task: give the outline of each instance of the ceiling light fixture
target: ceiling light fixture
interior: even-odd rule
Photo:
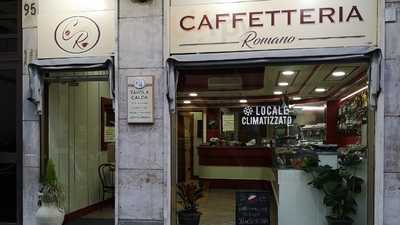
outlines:
[[[304,111],[324,111],[326,109],[326,105],[320,106],[296,106],[296,105],[292,107],[295,109],[300,109]]]
[[[238,101],[241,103],[245,103],[249,102],[245,99],[242,99]]]
[[[326,92],[326,89],[324,88],[315,88],[315,92],[322,93],[322,92]]]
[[[290,84],[287,82],[279,82],[278,85],[281,86],[287,86]]]
[[[337,77],[341,77],[346,75],[347,74],[343,71],[334,71],[332,74],[332,76]]]
[[[359,93],[368,88],[368,86],[366,86],[356,91],[341,99],[340,101],[344,101],[349,98],[350,98],[355,95]]]
[[[187,100],[186,100],[182,103],[187,104],[191,104],[191,101]]]
[[[282,75],[289,76],[293,75],[296,73],[294,71],[286,70],[288,71],[284,71],[283,70]]]
[[[188,95],[192,97],[197,97],[198,95],[199,94],[193,92]]]
[[[291,99],[296,100],[301,100],[303,98],[299,97],[294,97]]]
[[[274,91],[273,94],[276,95],[282,95],[284,93],[281,91]]]

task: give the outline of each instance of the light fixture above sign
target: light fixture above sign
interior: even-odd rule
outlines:
[[[279,81],[278,86],[283,86],[281,87],[287,86],[290,84],[287,82],[280,82]]]
[[[281,91],[274,91],[273,94],[276,95],[282,95],[284,93]]]
[[[332,76],[337,77],[341,77],[346,75],[347,74],[343,71],[334,71],[332,74]]]
[[[288,71],[282,71],[282,73],[280,74],[287,76],[291,76],[295,74],[295,72],[290,70],[286,70]]]
[[[248,101],[246,99],[242,99],[238,101],[241,103],[248,103]]]
[[[327,89],[325,88],[315,88],[315,90],[314,91],[318,93],[322,93],[327,91]]]

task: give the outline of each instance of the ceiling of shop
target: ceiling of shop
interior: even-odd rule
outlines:
[[[194,101],[205,101],[209,102],[213,101],[217,102],[229,100],[234,101],[238,99],[245,98],[251,101],[275,101],[283,96],[281,95],[274,95],[274,92],[281,91],[290,99],[294,97],[301,97],[302,101],[307,100],[323,100],[339,98],[344,96],[366,85],[367,79],[366,72],[368,68],[368,63],[356,63],[330,64],[325,64],[277,65],[248,69],[225,69],[211,70],[181,71],[178,84],[178,100],[187,100],[190,92],[195,92],[199,95],[188,99]],[[340,77],[335,77],[331,75],[335,71],[343,71],[347,75]],[[293,75],[288,76],[282,75],[282,71],[294,71]],[[315,91],[316,88],[323,88],[327,91],[320,93]],[[281,82],[286,82],[288,86],[283,87],[278,85]]]

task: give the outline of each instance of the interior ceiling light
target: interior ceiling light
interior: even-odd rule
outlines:
[[[299,97],[294,97],[291,99],[296,100],[301,100],[303,98]]]
[[[326,109],[326,105],[320,106],[303,106],[305,105],[301,106],[295,105],[292,107],[295,109],[300,109],[304,111],[324,111]]]
[[[359,93],[368,88],[368,86],[366,86],[356,91],[341,99],[340,101],[343,101],[349,98],[350,98],[355,95]]]
[[[241,103],[245,103],[249,102],[245,99],[242,99],[238,101]]]
[[[289,76],[293,75],[296,73],[294,71],[286,70],[288,71],[284,71],[283,70],[282,75]]]
[[[326,89],[324,88],[317,88],[316,87],[315,92],[322,93],[322,92],[326,92]]]
[[[187,100],[186,100],[182,103],[187,104],[191,104],[191,101]]]
[[[197,97],[198,95],[199,94],[193,92],[188,95],[192,97]]]
[[[290,84],[287,82],[279,82],[278,85],[281,86],[287,86]]]
[[[332,76],[337,77],[341,77],[346,75],[347,74],[343,71],[334,71],[332,74]]]
[[[273,94],[276,95],[282,95],[284,93],[281,91],[274,91]]]

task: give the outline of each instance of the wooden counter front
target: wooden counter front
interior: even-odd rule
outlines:
[[[214,146],[202,145],[198,147],[199,159],[199,164],[202,166],[231,166],[254,167],[272,167],[272,149],[265,147],[247,147],[225,146]]]

